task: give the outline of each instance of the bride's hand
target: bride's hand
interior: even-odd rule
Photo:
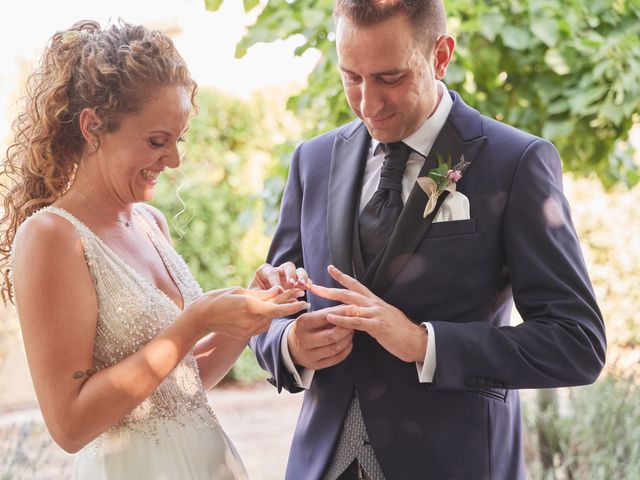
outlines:
[[[210,332],[220,333],[231,337],[245,339],[266,331],[274,318],[285,317],[296,313],[309,307],[306,302],[297,300],[304,293],[298,289],[283,290],[279,285],[266,290],[247,289],[235,287],[207,292],[189,306],[185,313],[192,325],[200,331],[202,337]]]
[[[311,284],[309,277],[304,268],[296,268],[292,262],[287,262],[277,267],[275,267],[267,263],[260,266],[257,270],[250,284],[249,288],[254,289],[256,288],[266,290],[275,286],[281,286],[286,289],[296,288],[307,290]]]

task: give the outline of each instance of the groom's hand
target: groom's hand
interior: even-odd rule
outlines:
[[[347,314],[350,307],[341,305],[299,315],[289,332],[287,340],[289,352],[295,365],[310,369],[317,370],[329,367],[338,364],[348,356],[352,349],[353,329],[334,325],[327,320],[327,315],[342,315]]]
[[[347,309],[340,312],[332,312],[326,316],[328,322],[338,327],[365,331],[379,342],[389,352],[400,359],[407,362],[423,362],[425,357],[427,345],[427,333],[425,328],[414,323],[400,310],[382,300],[355,279],[345,274],[333,266],[328,266],[328,273],[346,289],[329,288],[313,285],[309,288],[313,294],[328,299],[342,302]]]

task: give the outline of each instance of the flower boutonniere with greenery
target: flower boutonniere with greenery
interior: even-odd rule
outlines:
[[[422,217],[426,218],[435,208],[438,198],[443,191],[448,191],[452,193],[456,191],[456,183],[460,180],[465,169],[469,166],[470,162],[465,161],[463,154],[460,158],[460,161],[452,167],[451,155],[445,162],[441,154],[437,154],[438,166],[429,171],[427,176],[418,178],[417,181],[419,185],[429,198]]]

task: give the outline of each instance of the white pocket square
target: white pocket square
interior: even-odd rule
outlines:
[[[468,197],[459,192],[455,191],[449,193],[442,204],[435,217],[432,223],[471,219],[470,218],[470,210]]]

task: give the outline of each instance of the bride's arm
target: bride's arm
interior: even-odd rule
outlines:
[[[198,342],[194,349],[193,353],[196,358],[201,379],[204,389],[208,390],[212,388],[220,382],[228,372],[248,344],[248,338],[244,339],[233,338],[219,333],[212,333]]]
[[[41,410],[49,431],[56,442],[67,451],[75,452],[122,418],[148,397],[195,343],[202,333],[186,321],[177,321],[161,333],[136,353],[113,366],[91,375],[93,353],[97,316],[97,303],[95,289],[84,256],[82,244],[73,226],[61,218],[50,215],[40,215],[31,219],[20,229],[17,237],[13,263],[15,296],[30,370]]]
[[[303,304],[281,304],[286,298],[275,297],[275,303],[267,302],[265,293],[259,295],[236,289],[206,293],[181,314],[174,322],[138,351],[114,365],[91,375],[86,374],[93,366],[93,352],[97,318],[97,301],[94,286],[86,263],[80,238],[71,224],[58,216],[42,214],[30,219],[22,225],[17,235],[13,261],[14,291],[28,360],[38,400],[49,431],[56,442],[67,451],[74,453],[116,423],[150,395],[201,337],[212,331],[243,338],[266,329],[271,319],[303,308]]]

